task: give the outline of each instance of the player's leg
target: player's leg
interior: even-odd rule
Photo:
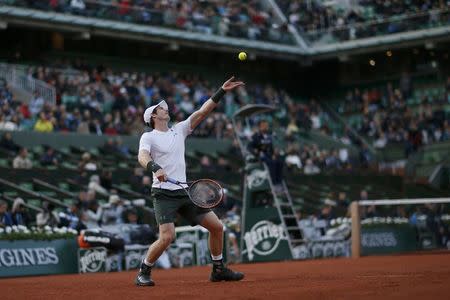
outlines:
[[[223,248],[223,225],[214,212],[211,211],[201,216],[200,225],[207,229],[209,232],[209,243],[211,255],[213,263],[213,270],[210,277],[210,281],[236,281],[240,280],[244,278],[244,274],[239,272],[235,272],[225,266],[223,262],[223,256],[222,252]]]
[[[174,239],[175,235],[175,228],[174,223],[168,223],[159,225],[159,237],[149,248],[146,258],[142,261],[140,269],[135,281],[136,285],[147,286],[152,286],[155,284],[151,278],[151,270],[153,266],[156,261],[161,255],[169,246]]]
[[[141,264],[141,267],[135,281],[137,285],[151,286],[155,284],[151,278],[151,269],[156,261],[167,248],[174,239],[175,235],[175,229],[174,222],[176,218],[176,212],[178,209],[180,204],[176,201],[175,193],[171,191],[162,190],[155,188],[152,191],[152,195],[154,199],[153,203],[156,219],[159,225],[159,238],[150,246],[146,257]]]
[[[145,262],[149,264],[153,265],[161,255],[169,246],[175,238],[175,227],[174,223],[169,223],[165,224],[161,224],[159,227],[159,238],[150,246],[146,257]]]

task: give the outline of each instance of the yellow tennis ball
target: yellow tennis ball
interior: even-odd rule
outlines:
[[[239,60],[243,61],[246,60],[247,56],[248,55],[244,52],[240,52],[238,56]]]

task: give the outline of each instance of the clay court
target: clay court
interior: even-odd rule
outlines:
[[[358,259],[325,259],[321,260],[235,265],[234,269],[246,272],[246,277],[242,282],[224,283],[211,283],[207,281],[209,267],[204,267],[164,270],[155,270],[154,276],[157,286],[149,288],[133,286],[134,272],[84,274],[86,275],[65,275],[4,279],[0,280],[1,299],[123,299],[280,299],[407,299],[444,299],[450,294],[450,255],[441,253],[433,254],[369,257]]]

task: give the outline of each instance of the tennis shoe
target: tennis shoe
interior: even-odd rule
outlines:
[[[213,270],[211,273],[210,277],[210,281],[214,282],[225,281],[239,281],[243,279],[244,278],[244,274],[240,272],[235,272],[228,268],[223,268],[220,270]]]
[[[139,271],[135,280],[135,284],[138,286],[153,286],[155,285],[154,281],[151,278],[151,271],[152,267],[148,266],[143,262],[142,261]]]

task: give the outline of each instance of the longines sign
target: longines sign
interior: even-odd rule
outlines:
[[[0,249],[0,267],[9,267],[26,266],[45,265],[58,264],[59,260],[56,251],[55,247],[48,247],[44,248],[29,248],[7,249]]]
[[[8,277],[19,276],[52,274],[73,273],[77,273],[77,251],[78,247],[75,239],[60,239],[62,240],[44,241],[25,240],[15,241],[0,241],[0,277]]]

